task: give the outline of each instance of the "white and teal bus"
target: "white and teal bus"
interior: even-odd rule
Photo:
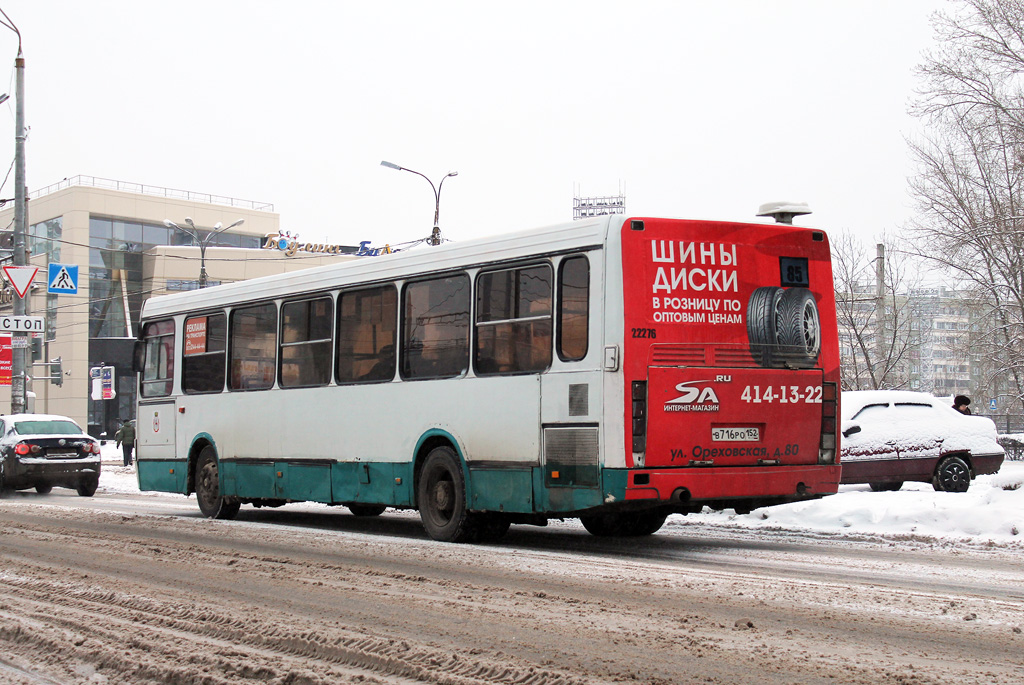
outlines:
[[[512,523],[545,524],[549,519],[577,517],[596,535],[647,535],[659,530],[668,514],[698,511],[704,506],[742,510],[836,492],[839,480],[835,423],[839,364],[829,246],[824,232],[792,226],[606,216],[528,232],[390,254],[149,299],[144,305],[136,356],[139,384],[137,415],[139,488],[191,495],[207,517],[234,518],[243,503],[259,507],[306,501],[343,505],[357,516],[377,516],[388,507],[418,509],[427,534],[437,540],[470,541],[500,537]]]

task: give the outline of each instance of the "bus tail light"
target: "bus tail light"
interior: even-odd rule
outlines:
[[[631,385],[631,402],[632,450],[635,467],[643,468],[645,459],[646,441],[647,406],[647,381],[633,381]]]
[[[818,463],[823,464],[835,463],[837,440],[838,389],[837,383],[824,382],[822,390],[822,413],[821,434]]]

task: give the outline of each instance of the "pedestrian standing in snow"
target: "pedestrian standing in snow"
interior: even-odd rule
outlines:
[[[969,407],[971,402],[970,398],[964,395],[957,395],[954,400],[953,408],[960,413],[967,415],[971,415],[972,413]]]
[[[123,456],[123,466],[132,466],[132,455],[135,444],[135,428],[133,419],[124,422],[114,436],[117,446],[122,448]]]

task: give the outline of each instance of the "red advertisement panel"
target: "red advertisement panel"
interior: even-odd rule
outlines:
[[[0,334],[0,386],[11,386],[12,380],[12,346],[10,334]]]
[[[184,355],[187,356],[206,352],[207,340],[207,316],[188,319],[185,324],[184,351]]]

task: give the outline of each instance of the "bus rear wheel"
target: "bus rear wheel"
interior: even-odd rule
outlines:
[[[632,513],[606,513],[580,517],[585,529],[593,535],[601,537],[638,537],[652,535],[662,527],[667,518],[667,514],[655,511]]]
[[[476,518],[468,511],[465,493],[465,480],[460,461],[453,450],[447,446],[435,447],[428,455],[417,481],[417,501],[423,526],[432,539],[450,542],[474,542],[477,536]]]
[[[207,517],[217,519],[233,519],[239,511],[240,503],[231,501],[221,496],[219,488],[219,474],[218,463],[215,450],[210,446],[205,446],[201,452],[196,466],[195,485],[195,490],[200,510]]]

